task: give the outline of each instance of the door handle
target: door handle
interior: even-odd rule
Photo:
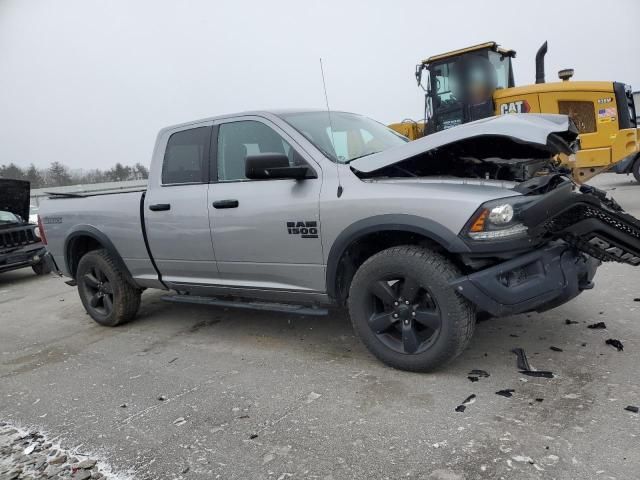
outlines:
[[[171,206],[170,204],[154,204],[149,206],[149,210],[154,211],[166,211],[170,210]]]
[[[213,202],[212,206],[217,209],[236,208],[240,205],[239,204],[238,200],[232,199],[228,199],[224,200],[221,200]]]

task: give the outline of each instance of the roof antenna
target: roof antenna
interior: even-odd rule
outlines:
[[[329,105],[328,97],[325,79],[322,58],[319,58],[322,79],[323,83],[324,93],[331,134],[331,142],[335,157],[336,161],[336,170],[338,182],[337,197],[340,198],[343,192],[343,188],[341,184],[340,172],[338,163],[338,157],[335,149],[335,145],[334,134],[331,115],[331,111]]]

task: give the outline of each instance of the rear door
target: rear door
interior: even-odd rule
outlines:
[[[264,290],[302,290],[310,293],[324,291],[325,283],[322,248],[320,236],[319,200],[322,178],[320,168],[291,137],[270,121],[261,117],[241,117],[215,122],[218,132],[215,141],[209,197],[209,213],[221,284],[228,286]],[[288,154],[291,164],[306,162],[316,174],[317,178],[301,180],[286,179],[248,180],[245,176],[245,160],[248,155],[268,152]]]
[[[209,223],[208,200],[209,160],[212,126],[208,124],[168,131],[160,140],[159,147],[165,145],[161,176],[152,183],[145,197],[144,210],[145,224],[150,250],[165,283],[175,286],[186,283],[207,284],[215,282],[217,270]]]

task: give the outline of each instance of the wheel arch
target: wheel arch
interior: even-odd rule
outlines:
[[[64,247],[64,259],[67,270],[71,277],[75,279],[78,265],[81,258],[88,252],[98,249],[105,249],[114,260],[119,269],[121,269],[127,279],[132,285],[137,286],[132,276],[120,254],[109,238],[102,232],[96,228],[90,225],[76,225],[66,237]]]
[[[352,251],[356,250],[364,242],[374,241],[373,251],[369,254],[365,254],[364,260],[373,254],[386,248],[406,243],[427,243],[436,246],[447,254],[460,254],[469,252],[469,247],[454,233],[439,223],[429,219],[417,216],[405,214],[384,214],[370,217],[357,221],[345,229],[337,236],[330,249],[327,263],[326,276],[327,292],[329,297],[340,304],[346,299],[345,290],[357,268],[358,262],[351,266],[352,272],[347,271],[351,262],[347,261]]]

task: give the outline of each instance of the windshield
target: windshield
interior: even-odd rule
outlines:
[[[488,51],[489,59],[495,70],[496,74],[496,88],[502,89],[511,87],[509,80],[511,67],[511,58],[494,51]]]
[[[0,211],[0,224],[9,223],[20,223],[20,219],[14,214],[10,212],[4,211]]]
[[[341,112],[332,112],[330,122],[328,112],[305,112],[301,113],[281,114],[280,116],[302,134],[329,158],[340,163],[347,163],[352,160],[404,144],[409,140],[385,126],[369,118],[359,115]]]

